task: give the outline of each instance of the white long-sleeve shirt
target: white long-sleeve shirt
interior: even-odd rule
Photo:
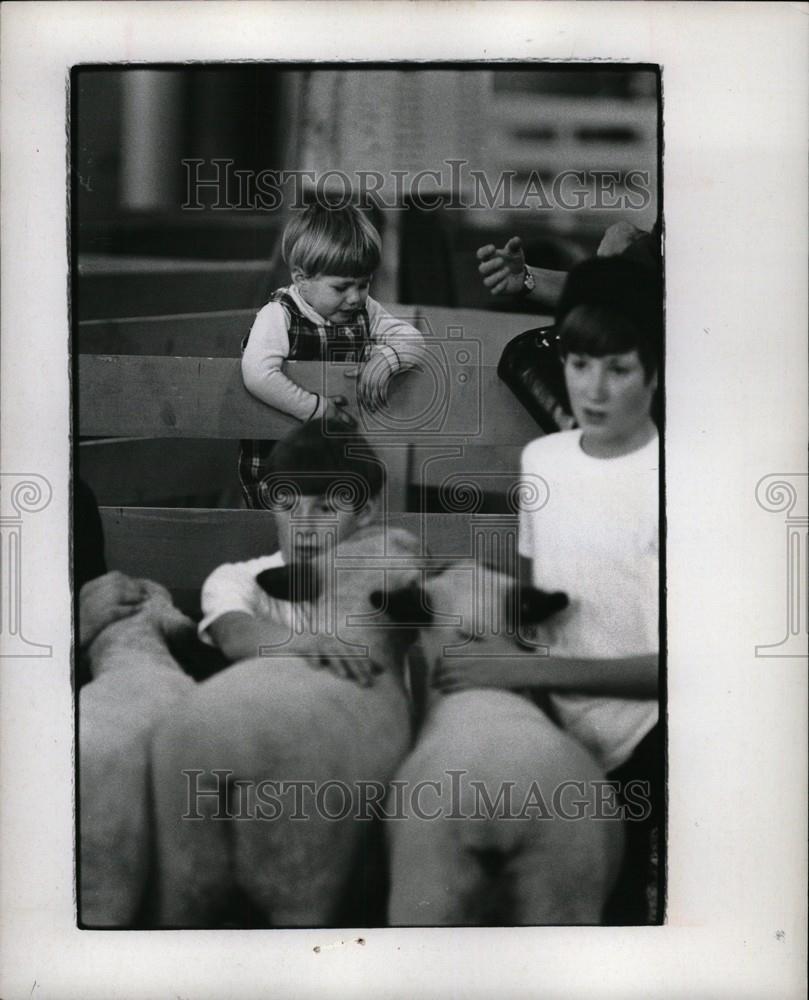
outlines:
[[[270,302],[259,311],[250,332],[241,363],[243,382],[248,391],[263,402],[304,422],[322,414],[327,406],[327,399],[296,384],[282,369],[290,351],[287,315],[280,302]],[[375,300],[369,297],[366,302],[370,336],[374,343],[373,352],[383,355],[393,372],[413,367],[424,348],[424,339],[421,333],[410,324],[391,315]],[[305,317],[320,327],[329,324],[303,298],[293,284],[286,290]]]

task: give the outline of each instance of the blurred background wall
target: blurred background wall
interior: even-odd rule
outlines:
[[[251,65],[77,69],[72,79],[74,249],[77,279],[73,286],[74,353],[238,357],[240,341],[272,290],[290,280],[280,258],[280,235],[293,207],[314,196],[342,197],[373,192],[371,212],[383,235],[384,259],[373,280],[373,295],[384,303],[400,303],[402,316],[414,316],[408,306],[481,308],[540,314],[541,306],[491,297],[480,284],[474,250],[483,244],[522,235],[531,264],[564,269],[594,252],[607,225],[622,219],[649,230],[657,217],[657,78],[655,72],[594,66],[328,67]],[[79,430],[78,470],[105,506],[239,507],[235,441],[211,438],[89,438]],[[599,196],[597,176],[611,178],[611,207]],[[637,197],[637,174],[645,175],[645,199]],[[500,466],[510,461],[506,448],[497,450]]]
[[[482,243],[522,235],[532,264],[564,268],[593,252],[606,226],[622,218],[648,230],[657,216],[657,76],[649,70],[513,65],[462,68],[322,68],[241,65],[158,68],[83,68],[74,74],[74,196],[79,278],[78,299],[81,318],[258,307],[286,278],[277,247],[292,195],[287,187],[279,204],[259,203],[234,180],[225,199],[214,185],[197,190],[196,208],[189,208],[189,177],[212,178],[216,159],[247,177],[270,171],[342,172],[354,180],[362,172],[377,172],[385,178],[374,215],[383,232],[385,260],[374,282],[374,295],[384,301],[503,309],[521,306],[489,299],[478,280],[473,250]],[[566,180],[567,208],[553,198],[553,184],[566,170],[586,173]],[[607,199],[595,197],[593,171],[615,176]],[[648,175],[647,199],[638,196],[635,171]],[[333,175],[323,187],[341,192],[341,181]],[[412,183],[421,170],[439,173],[422,177],[420,189]],[[503,186],[503,172],[510,172],[511,198]]]

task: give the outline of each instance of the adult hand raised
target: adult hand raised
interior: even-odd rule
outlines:
[[[493,295],[510,294],[517,294],[522,290],[526,263],[521,238],[516,236],[509,239],[503,248],[497,248],[491,244],[478,248],[476,255],[480,262],[478,269],[483,278],[483,282]]]

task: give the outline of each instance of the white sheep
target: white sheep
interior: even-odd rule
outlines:
[[[108,624],[92,639],[87,650],[92,680],[81,688],[79,696],[78,734],[79,750],[80,921],[89,928],[130,926],[139,914],[147,884],[151,835],[149,817],[149,750],[152,731],[161,718],[195,686],[171,655],[166,644],[181,633],[194,631],[194,624],[174,607],[167,590],[151,581],[140,581],[147,597],[135,613]]]
[[[404,793],[400,810],[405,817],[388,823],[391,892],[388,911],[390,925],[597,924],[618,871],[624,838],[618,820],[591,818],[598,796],[607,812],[613,808],[612,790],[593,758],[549,719],[526,695],[496,688],[476,688],[445,695],[429,694],[426,718],[416,746],[397,772],[396,783],[412,791],[422,782],[420,798]],[[521,610],[522,627],[540,621],[565,604],[564,595],[544,595],[529,588],[520,588],[508,577],[470,561],[460,562],[427,579],[423,589],[411,587],[374,596],[375,603],[401,622],[420,622],[427,677],[451,645],[474,656],[474,636],[516,630],[516,608]],[[518,653],[514,643],[504,640],[503,653]],[[506,788],[512,804],[496,804]],[[583,787],[586,806],[575,805]],[[565,819],[582,812],[590,818]]]
[[[369,595],[374,590],[407,582],[417,576],[415,540],[404,532],[365,528],[333,550],[333,563],[321,559],[311,564],[312,575],[305,588],[291,586],[290,570],[270,570],[258,579],[276,597],[303,591],[318,598],[304,607],[307,630],[325,629],[331,617],[341,638],[366,644],[370,658],[385,668],[368,688],[292,653],[242,660],[201,684],[158,729],[153,744],[153,783],[158,833],[159,926],[214,926],[230,922],[283,926],[324,926],[338,921],[353,867],[367,846],[371,824],[348,815],[336,820],[317,815],[310,795],[302,803],[307,819],[293,819],[292,797],[284,798],[280,816],[263,807],[257,791],[266,781],[311,782],[316,789],[337,780],[352,788],[365,781],[383,790],[409,748],[411,739],[410,708],[403,678],[405,650],[415,637],[414,630],[379,626],[382,617],[371,605]],[[340,811],[340,793],[328,800],[328,812]],[[221,796],[195,794],[219,788]],[[233,912],[245,900],[250,911]],[[365,613],[374,621],[357,621]]]

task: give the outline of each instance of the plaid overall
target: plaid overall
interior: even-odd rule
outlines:
[[[284,289],[279,289],[270,296],[270,301],[280,303],[286,313],[290,349],[288,359],[297,361],[348,362],[360,363],[366,360],[371,347],[370,326],[366,308],[360,310],[352,323],[336,325],[330,324],[318,325],[303,315],[291,295]],[[242,492],[248,507],[254,509],[267,508],[263,498],[262,483],[269,471],[269,459],[275,441],[242,439],[240,443],[238,470]],[[249,337],[249,332],[242,342],[241,349],[245,350]]]

